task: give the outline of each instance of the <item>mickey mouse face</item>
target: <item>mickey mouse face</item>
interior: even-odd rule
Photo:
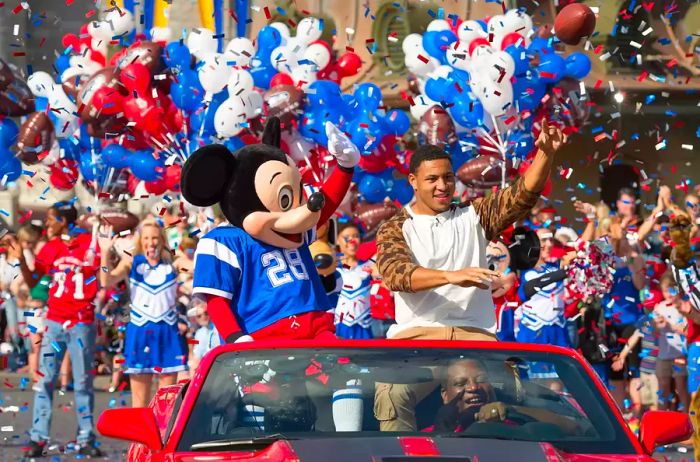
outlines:
[[[183,167],[181,184],[183,196],[194,205],[207,206],[220,203],[222,211],[231,224],[241,228],[260,241],[279,247],[292,249],[300,246],[303,241],[303,234],[318,222],[323,204],[323,195],[317,192],[306,201],[301,177],[292,159],[279,149],[279,118],[270,118],[266,126],[262,144],[246,146],[233,154],[222,145],[212,145],[201,148],[191,155]]]
[[[486,256],[488,268],[492,270],[497,271],[503,276],[494,280],[491,285],[492,297],[498,298],[506,294],[513,286],[515,282],[515,272],[508,272],[511,260],[509,250],[502,242],[490,242],[487,247],[486,252]]]

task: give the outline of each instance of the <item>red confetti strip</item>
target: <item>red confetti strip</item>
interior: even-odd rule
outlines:
[[[22,12],[23,8],[21,4],[18,4],[12,11],[13,14],[18,14],[21,10]]]
[[[264,13],[267,20],[271,19],[271,17],[272,17],[268,6],[264,7]]]
[[[644,71],[643,71],[637,79],[640,83],[648,77],[648,72]]]
[[[195,345],[199,344],[199,341],[195,339],[188,339],[186,344]]]
[[[424,63],[429,63],[429,59],[420,54],[416,57]]]
[[[94,9],[90,9],[85,15],[86,18],[89,18],[96,14],[96,10]]]

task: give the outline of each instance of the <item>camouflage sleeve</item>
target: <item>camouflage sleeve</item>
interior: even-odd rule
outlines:
[[[376,263],[385,285],[392,291],[403,292],[411,292],[411,274],[420,266],[414,260],[409,247],[403,235],[402,226],[409,214],[403,209],[381,226],[377,234],[377,256]]]
[[[531,192],[525,189],[523,178],[520,178],[516,183],[485,198],[481,198],[474,200],[472,204],[480,220],[481,225],[485,231],[487,240],[491,241],[513,223],[526,217],[529,212],[535,205],[539,197],[539,194]]]

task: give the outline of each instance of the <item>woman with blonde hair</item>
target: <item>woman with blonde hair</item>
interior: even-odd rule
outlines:
[[[100,281],[103,287],[110,287],[124,280],[128,280],[130,295],[130,320],[126,328],[124,353],[126,365],[125,373],[130,375],[133,407],[146,407],[150,398],[153,374],[159,374],[159,387],[175,384],[178,372],[187,370],[187,350],[178,330],[177,295],[177,272],[166,244],[164,231],[155,220],[147,219],[142,221],[134,237],[134,248],[126,253],[114,269],[110,263],[109,252],[113,248],[115,237],[111,227],[103,227],[100,233],[101,265]]]

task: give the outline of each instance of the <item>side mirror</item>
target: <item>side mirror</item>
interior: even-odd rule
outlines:
[[[649,454],[653,453],[656,447],[682,441],[690,437],[693,432],[693,427],[687,414],[682,412],[668,411],[647,411],[642,417],[639,431],[640,441],[645,452]]]
[[[163,446],[160,434],[153,411],[149,408],[121,408],[119,409],[110,409],[103,411],[98,420],[96,426],[98,431],[105,436],[144,444],[152,451],[157,451],[161,450]]]

